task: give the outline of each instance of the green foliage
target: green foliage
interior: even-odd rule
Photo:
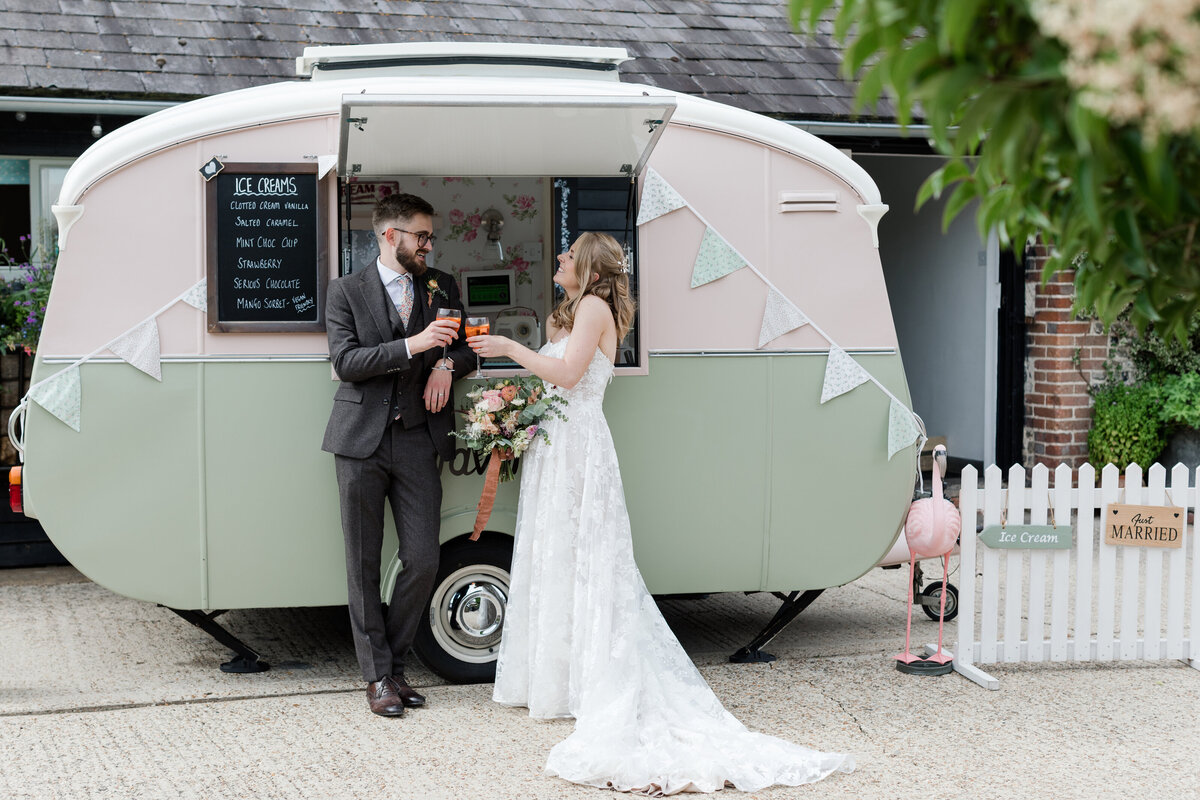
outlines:
[[[1112,123],[1086,107],[1064,76],[1065,47],[1041,32],[1030,13],[1028,0],[842,0],[835,13],[834,37],[845,43],[843,70],[859,81],[858,105],[873,105],[886,89],[896,98],[898,120],[907,125],[919,107],[937,151],[949,160],[922,185],[917,204],[946,195],[945,226],[973,200],[980,200],[976,217],[982,235],[995,227],[1004,245],[1019,248],[1039,234],[1054,247],[1043,276],[1047,279],[1061,269],[1076,268],[1076,307],[1110,323],[1125,311],[1139,332],[1152,327],[1163,337],[1185,338],[1189,322],[1200,309],[1200,242],[1195,242],[1200,213],[1200,139],[1196,134],[1146,139],[1137,127]],[[832,0],[789,0],[793,21],[811,32],[833,4]]]
[[[1161,419],[1171,428],[1187,428],[1200,430],[1200,373],[1191,372],[1184,374],[1167,376],[1157,387],[1156,396]]]
[[[1183,341],[1173,337],[1165,339],[1152,331],[1140,335],[1120,326],[1114,326],[1114,347],[1126,353],[1136,370],[1136,379],[1146,382],[1160,382],[1167,377],[1200,371],[1200,314],[1189,319]]]
[[[54,273],[54,264],[36,264],[27,254],[19,255],[10,254],[4,242],[0,239],[0,266],[21,268],[21,273],[6,280],[0,280],[0,343],[9,350],[23,349],[27,354],[32,354],[37,348]],[[28,237],[21,237],[22,248],[27,245]]]
[[[1159,414],[1159,397],[1155,388],[1147,385],[1127,386],[1118,384],[1101,389],[1094,395],[1093,426],[1088,435],[1089,461],[1098,468],[1110,462],[1122,468],[1133,462],[1147,468],[1159,456],[1166,444],[1163,424]]]

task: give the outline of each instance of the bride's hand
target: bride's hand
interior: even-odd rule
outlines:
[[[494,335],[478,335],[467,338],[467,343],[481,358],[506,357],[510,356],[510,347],[515,343],[506,337]]]

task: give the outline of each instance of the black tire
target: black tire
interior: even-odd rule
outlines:
[[[940,597],[943,583],[939,581],[928,584],[921,596],[927,600],[921,604],[922,609],[929,618],[936,621],[939,617]],[[958,589],[952,584],[946,583],[947,591],[945,602],[945,612],[944,621],[950,621],[955,619],[958,613]]]
[[[494,681],[496,661],[507,601],[513,540],[507,535],[486,532],[474,543],[463,536],[442,545],[439,567],[428,609],[420,623],[414,640],[414,651],[435,674],[455,683],[481,683]]]

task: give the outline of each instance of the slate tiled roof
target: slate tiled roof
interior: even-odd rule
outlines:
[[[108,98],[190,98],[294,77],[294,60],[306,46],[443,40],[524,42],[625,47],[635,59],[621,67],[624,79],[686,92],[773,116],[846,119],[852,111],[852,86],[839,79],[839,51],[827,32],[805,40],[791,31],[786,2],[677,0],[268,0],[3,0],[0,12],[0,94]]]

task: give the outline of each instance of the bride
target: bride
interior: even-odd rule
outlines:
[[[575,717],[574,733],[551,749],[546,771],[575,783],[653,794],[719,790],[728,785],[749,792],[775,784],[800,785],[855,767],[851,756],[818,752],[747,729],[723,708],[670,630],[646,588],[634,560],[630,527],[615,449],[602,409],[603,395],[613,372],[616,350],[634,319],[626,263],[620,245],[608,234],[585,233],[561,256],[553,279],[567,294],[548,319],[548,342],[538,353],[499,335],[471,337],[467,342],[483,357],[507,357],[536,374],[567,400],[566,421],[548,418],[549,445],[536,440],[521,461],[521,486],[508,604],[497,666],[494,700],[504,705],[526,707],[534,718]]]

